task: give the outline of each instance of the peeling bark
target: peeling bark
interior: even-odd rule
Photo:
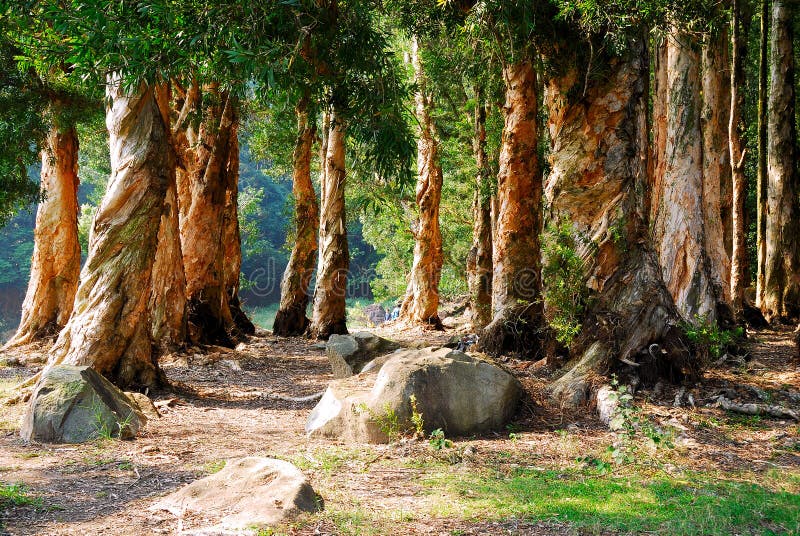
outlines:
[[[228,305],[230,310],[235,329],[244,334],[251,335],[255,332],[255,327],[242,309],[239,297],[239,293],[242,259],[241,240],[238,211],[239,165],[238,114],[235,114],[231,133],[230,146],[225,177],[227,178],[223,222],[222,242],[223,252],[224,279]]]
[[[186,342],[187,326],[185,289],[186,283],[181,250],[176,186],[173,174],[166,191],[164,206],[160,221],[155,259],[153,265],[150,302],[148,307],[151,315],[151,336],[154,342],[163,349],[169,351]]]
[[[745,155],[742,140],[742,136],[745,130],[742,114],[744,95],[740,89],[745,85],[743,65],[746,47],[745,41],[741,39],[740,10],[739,0],[733,0],[731,27],[733,57],[732,58],[729,127],[729,160],[731,168],[733,191],[732,218],[733,240],[730,286],[731,290],[731,303],[736,317],[743,317],[745,288],[749,286],[747,268],[746,227],[746,188],[747,182],[744,169]]]
[[[295,241],[281,284],[281,301],[273,326],[273,334],[281,336],[293,336],[302,335],[306,330],[310,322],[306,315],[309,298],[309,289],[318,250],[319,206],[311,177],[311,167],[312,149],[317,128],[309,119],[305,99],[296,108],[298,134],[293,155],[293,193],[295,204],[295,220],[296,224]]]
[[[472,331],[479,331],[491,322],[492,262],[492,235],[490,181],[486,150],[486,130],[485,126],[487,109],[481,90],[476,90],[475,99],[473,151],[476,163],[477,173],[472,208],[473,224],[472,246],[467,256],[467,274],[470,297],[469,319]]]
[[[67,322],[72,311],[80,273],[81,252],[78,237],[78,138],[74,127],[63,128],[54,125],[47,136],[42,154],[41,189],[46,198],[38,206],[34,235],[34,249],[31,264],[31,273],[22,311],[21,321],[16,333],[5,346],[10,347],[26,344],[38,339],[57,334]]]
[[[213,102],[202,108],[203,119],[197,127],[190,122],[178,134],[176,143],[179,155],[177,181],[180,212],[180,230],[185,276],[190,339],[196,342],[233,346],[237,332],[229,304],[225,265],[224,228],[229,176],[228,165],[232,149],[235,145],[235,115],[234,104],[228,94],[219,92],[213,86],[205,88]],[[191,104],[194,114],[201,111],[200,98]]]
[[[88,258],[83,269],[72,315],[51,352],[48,368],[55,364],[90,365],[120,386],[157,386],[161,379],[150,335],[151,321],[148,311],[152,270],[167,187],[174,179],[174,167],[170,149],[169,113],[165,90],[142,87],[133,94],[126,93],[117,82],[110,82],[106,89],[110,101],[106,121],[110,136],[111,176],[106,193],[93,222]]]
[[[798,174],[796,168],[796,142],[793,37],[793,4],[784,0],[773,0],[770,39],[770,84],[768,114],[768,174],[765,234],[764,281],[761,307],[768,321],[796,319],[800,310],[800,210],[798,206]]]
[[[497,214],[493,256],[492,321],[481,333],[477,346],[479,350],[494,356],[509,352],[531,357],[541,356],[547,339],[542,306],[540,248],[542,181],[537,154],[537,113],[536,76],[531,60],[521,60],[504,67],[504,76],[506,87],[505,120],[499,166],[497,193]]]
[[[710,271],[715,287],[719,289],[718,300],[731,304],[730,285],[732,241],[731,222],[732,182],[729,148],[730,86],[729,47],[728,32],[723,29],[707,37],[707,41],[702,50],[702,93],[703,97],[701,117],[702,135],[703,221]]]
[[[425,75],[419,54],[417,39],[412,40],[412,61],[418,90],[415,95],[416,115],[419,126],[419,132],[417,142],[417,166],[416,205],[419,219],[411,225],[415,243],[413,261],[405,297],[401,307],[400,317],[406,324],[421,325],[438,329],[444,329],[438,315],[439,295],[438,285],[440,281],[443,263],[442,240],[439,222],[439,212],[443,180],[443,176],[438,154],[439,146],[436,129],[430,114],[433,104],[426,88]]]
[[[694,37],[674,31],[667,41],[667,118],[663,178],[655,180],[658,187],[653,193],[653,239],[660,265],[663,279],[684,319],[693,323],[700,316],[713,323],[729,317],[729,312],[725,310],[723,288],[708,251],[709,234],[706,227],[714,224],[720,225],[719,218],[708,220],[708,207],[719,207],[718,186],[715,191],[707,191],[703,176],[703,144],[701,128],[701,108],[700,55]],[[710,235],[720,237],[716,244],[721,245],[721,230]]]
[[[758,160],[756,194],[757,202],[756,212],[757,216],[756,246],[757,252],[756,285],[756,294],[755,305],[759,309],[763,306],[765,261],[766,257],[766,238],[767,169],[767,138],[768,80],[768,47],[769,25],[769,0],[761,0],[759,54],[759,84],[758,107]]]
[[[349,261],[345,208],[345,182],[346,178],[345,157],[345,126],[335,112],[331,110],[327,121],[328,125],[325,146],[324,170],[321,183],[321,200],[319,238],[319,260],[312,318],[308,334],[313,338],[326,339],[333,334],[346,334],[346,304],[347,276]]]
[[[654,196],[663,189],[663,184],[665,164],[667,128],[667,108],[668,92],[667,69],[667,37],[663,37],[656,43],[654,53],[654,79],[652,112],[653,146],[650,167],[648,194],[646,200],[646,206],[650,222],[655,221],[658,203],[654,201]]]
[[[639,364],[638,372],[644,379],[658,377],[679,378],[690,364],[678,325],[679,315],[672,298],[661,279],[661,271],[648,239],[646,189],[648,178],[647,110],[646,97],[648,74],[647,48],[644,37],[630,39],[625,57],[602,59],[607,77],[590,83],[582,96],[575,88],[584,84],[578,66],[548,80],[546,95],[552,149],[550,155],[551,171],[546,181],[547,221],[558,224],[566,219],[572,223],[579,255],[584,259],[586,284],[591,294],[581,331],[572,343],[570,367],[552,386],[552,395],[564,405],[576,406],[586,402],[594,379],[630,362]]]

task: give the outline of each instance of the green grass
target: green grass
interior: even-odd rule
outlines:
[[[518,469],[508,474],[485,471],[481,474],[438,473],[423,480],[432,493],[446,492],[446,496],[437,504],[435,516],[504,519],[514,516],[527,519],[568,521],[578,527],[596,530],[610,530],[628,532],[652,531],[659,534],[691,535],[724,535],[734,533],[761,534],[800,534],[800,496],[779,485],[773,489],[747,482],[712,478],[708,475],[694,475],[681,480],[666,476],[648,477],[634,475],[599,477],[580,471],[563,471]],[[797,475],[785,475],[781,482],[796,490],[800,480]]]
[[[4,510],[12,506],[31,506],[42,507],[42,498],[29,496],[28,487],[21,483],[4,483],[0,482],[0,510]]]

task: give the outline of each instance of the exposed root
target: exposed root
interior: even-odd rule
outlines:
[[[779,406],[765,404],[751,403],[738,403],[731,400],[722,395],[717,398],[716,404],[723,409],[733,412],[747,415],[760,416],[767,416],[777,418],[790,418],[796,421],[800,421],[800,417],[796,411]]]

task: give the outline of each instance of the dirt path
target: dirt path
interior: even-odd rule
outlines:
[[[329,440],[306,438],[303,425],[312,404],[298,404],[271,399],[269,393],[299,397],[323,390],[332,376],[323,351],[303,339],[280,339],[264,333],[239,351],[192,352],[165,357],[162,364],[174,388],[154,395],[157,400],[173,400],[135,441],[103,441],[82,445],[25,445],[17,435],[21,406],[0,406],[0,482],[24,482],[43,504],[10,508],[1,520],[7,534],[88,535],[209,534],[201,531],[215,520],[189,517],[178,519],[167,513],[147,510],[156,498],[222,466],[224,459],[254,454],[291,460],[304,470],[326,502],[326,513],[288,530],[295,534],[383,533],[404,534],[574,534],[579,532],[567,522],[476,521],[444,507],[448,497],[424,483],[433,470],[478,471],[487,467],[504,471],[519,467],[575,467],[579,455],[602,452],[616,439],[588,412],[571,416],[541,403],[545,374],[511,361],[531,394],[509,433],[457,441],[450,453],[433,453],[425,441],[388,446],[346,445]],[[702,384],[687,386],[699,408],[672,406],[677,386],[664,386],[660,392],[644,391],[636,396],[654,422],[676,422],[683,430],[671,464],[696,471],[764,471],[777,469],[800,472],[798,424],[791,422],[731,416],[715,408],[702,407],[701,401],[722,388],[736,391],[743,400],[756,400],[755,386],[779,401],[800,392],[800,370],[789,330],[759,332],[749,346],[754,359],[733,367],[724,366],[709,371]],[[448,335],[394,332],[390,334],[408,344],[442,343]],[[35,367],[0,367],[0,379],[7,388],[35,371]]]

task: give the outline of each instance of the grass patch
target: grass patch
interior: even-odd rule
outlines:
[[[432,490],[445,491],[447,495],[438,505],[436,515],[486,519],[487,513],[499,520],[514,516],[530,519],[567,521],[581,528],[630,532],[653,531],[660,534],[691,535],[725,535],[733,533],[764,534],[784,534],[800,532],[800,495],[786,490],[785,486],[772,489],[748,482],[719,479],[698,475],[679,480],[661,476],[649,478],[634,475],[598,477],[578,471],[531,470],[519,468],[505,474],[487,471],[476,474],[441,473],[424,479],[423,483]],[[793,489],[797,475],[787,475],[783,482]]]
[[[226,464],[226,460],[223,459],[209,462],[204,465],[204,472],[208,474],[213,474],[217,473],[223,469]]]
[[[22,483],[4,483],[0,482],[0,510],[4,510],[13,506],[34,506],[38,508],[42,508],[42,499],[38,497],[32,497],[26,485]]]

